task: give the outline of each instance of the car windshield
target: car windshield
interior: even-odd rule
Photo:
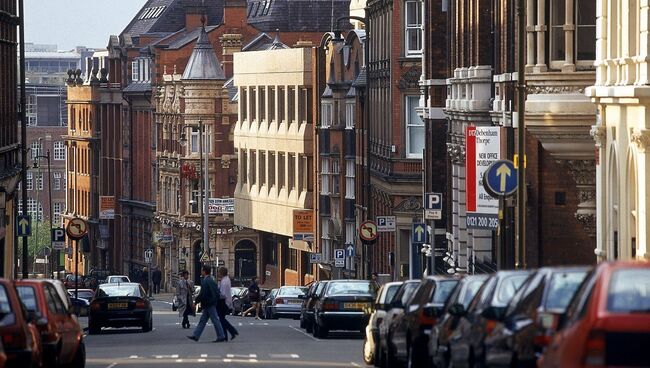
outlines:
[[[299,287],[281,287],[279,291],[279,295],[303,295],[307,292],[307,288]]]
[[[391,301],[394,297],[398,290],[400,285],[397,284],[389,286],[386,292],[385,299],[383,299],[387,302]]]
[[[505,276],[501,282],[498,288],[494,305],[497,306],[506,306],[519,288],[529,276],[529,274],[517,274],[513,275]]]
[[[33,312],[38,310],[38,308],[35,293],[35,289],[30,286],[17,286],[16,288],[19,296],[25,307],[28,311]]]
[[[109,282],[112,283],[116,283],[129,282],[128,278],[124,276],[120,276],[116,277],[111,277]]]
[[[620,313],[650,313],[650,267],[643,269],[628,269],[618,270],[613,273],[608,290],[607,309],[609,312]]]
[[[11,305],[8,298],[5,287],[2,285],[0,285],[0,315],[4,315],[10,313],[11,313]]]
[[[431,302],[435,304],[444,304],[447,300],[453,291],[455,287],[458,283],[458,280],[449,280],[447,281],[442,281],[437,283]]]
[[[462,297],[461,302],[466,309],[467,309],[469,305],[473,298],[474,298],[481,287],[485,280],[475,280],[477,281],[472,281],[468,282],[467,287],[466,285],[465,293]]]
[[[134,296],[141,297],[140,292],[138,287],[133,285],[111,285],[105,284],[100,286],[97,293],[98,297],[105,297]]]
[[[326,292],[328,296],[334,295],[357,294],[372,294],[372,290],[371,286],[369,282],[332,282]]]
[[[565,311],[577,289],[586,276],[587,272],[586,270],[584,271],[575,271],[554,273],[551,279],[547,296],[544,307],[549,310],[557,310],[563,312]]]

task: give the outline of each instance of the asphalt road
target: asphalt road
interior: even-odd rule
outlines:
[[[177,312],[172,312],[169,304],[164,296],[154,302],[154,330],[146,334],[137,329],[103,329],[100,335],[89,335],[85,337],[87,355],[86,366],[95,368],[152,367],[348,367],[365,367],[362,357],[362,336],[358,333],[334,332],[326,339],[316,339],[299,328],[299,321],[290,319],[268,320],[256,320],[250,317],[245,318],[229,316],[228,318],[239,331],[239,335],[235,340],[224,343],[212,343],[216,338],[213,328],[209,322],[199,342],[195,342],[186,338],[192,330],[182,330]],[[198,320],[198,316],[191,320],[193,329]],[[87,323],[86,318],[79,318],[82,325]]]

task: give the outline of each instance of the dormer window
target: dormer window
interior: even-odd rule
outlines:
[[[149,58],[142,57],[138,57],[133,60],[131,66],[131,80],[134,82],[150,82],[150,67],[151,63]]]

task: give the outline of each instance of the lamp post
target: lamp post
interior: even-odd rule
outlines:
[[[33,158],[37,160],[37,161],[34,161],[33,166],[36,170],[38,167],[38,160],[43,159],[47,160],[48,186],[49,208],[50,233],[52,226],[53,220],[53,209],[52,194],[51,171],[51,159],[50,152],[51,151],[47,150],[46,155],[37,155]],[[51,272],[55,271],[55,263],[57,263],[57,270],[58,272],[58,267],[59,251],[55,251],[55,256],[51,258]],[[52,238],[50,234],[50,249],[52,249]],[[38,207],[37,212],[38,214]]]
[[[209,223],[208,216],[208,201],[206,193],[209,185],[208,167],[207,138],[207,133],[205,139],[206,151],[204,156],[204,133],[205,131],[203,121],[199,119],[198,123],[199,133],[199,153],[200,171],[203,176],[203,180],[199,186],[199,213],[202,219],[203,243],[203,254],[209,254],[209,248],[208,241],[209,237],[208,228]],[[187,145],[187,138],[185,132],[183,131],[178,142],[184,147]],[[184,125],[183,129],[194,127],[190,125]],[[205,158],[205,163],[202,162]]]

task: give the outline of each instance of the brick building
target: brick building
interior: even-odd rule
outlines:
[[[17,124],[17,114],[18,96],[16,87],[18,83],[17,59],[18,51],[17,37],[19,21],[16,1],[3,1],[0,5],[0,33],[4,36],[0,44],[0,258],[0,277],[13,278],[15,270],[14,263],[17,248],[14,225],[19,195],[16,189],[20,180],[21,165],[19,156],[20,152]]]

